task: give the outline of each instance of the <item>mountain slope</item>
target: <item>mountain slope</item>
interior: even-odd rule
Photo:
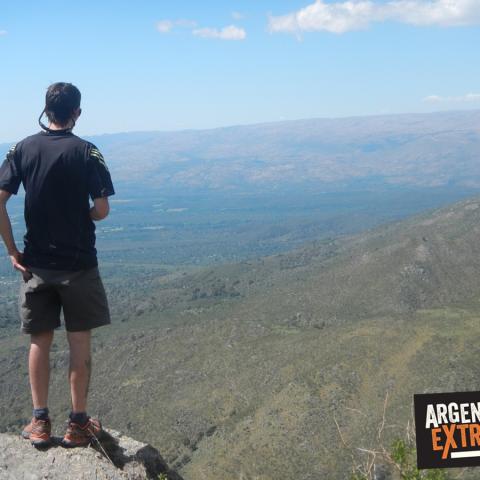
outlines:
[[[351,470],[350,454],[341,441],[335,420],[347,443],[356,447],[374,447],[387,391],[388,400],[384,443],[403,434],[412,412],[413,393],[480,389],[478,358],[480,339],[480,246],[477,240],[480,222],[480,197],[354,236],[314,243],[289,253],[187,273],[177,272],[153,280],[148,291],[149,302],[138,316],[97,331],[90,411],[100,414],[106,423],[152,443],[185,479],[261,478],[266,479],[344,479]],[[1,417],[3,428],[14,429],[29,415],[24,339],[14,335],[0,340]],[[65,378],[68,356],[61,333],[51,360],[54,364],[51,409],[57,413],[56,427],[69,410]],[[463,478],[476,478],[468,470]]]

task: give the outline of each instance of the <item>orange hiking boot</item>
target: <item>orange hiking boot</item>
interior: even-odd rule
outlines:
[[[102,426],[99,420],[89,417],[87,423],[83,426],[73,422],[69,421],[66,433],[62,441],[62,445],[69,448],[87,446],[102,433]]]
[[[50,445],[52,441],[51,432],[51,424],[50,420],[43,420],[33,417],[30,423],[26,426],[24,428],[21,434],[23,438],[30,440],[33,446],[37,447],[45,447]]]

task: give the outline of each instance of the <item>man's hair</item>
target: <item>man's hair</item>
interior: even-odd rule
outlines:
[[[45,104],[45,112],[50,122],[63,126],[67,124],[72,117],[75,110],[80,107],[81,95],[77,87],[70,83],[58,82],[49,86],[46,93]]]

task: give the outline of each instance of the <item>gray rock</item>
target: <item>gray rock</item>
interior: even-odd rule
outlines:
[[[151,446],[125,436],[118,432],[107,429],[98,442],[89,447],[70,449],[63,448],[59,443],[60,439],[55,438],[52,446],[47,449],[37,449],[32,446],[29,441],[13,434],[0,434],[0,480],[136,480],[159,479],[163,473],[170,480],[182,480],[179,475],[170,470],[157,450]]]

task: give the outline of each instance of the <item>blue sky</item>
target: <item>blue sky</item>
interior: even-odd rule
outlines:
[[[185,1],[99,1],[64,2],[44,1],[0,2],[0,59],[2,67],[0,82],[0,141],[14,141],[37,130],[36,120],[42,109],[46,87],[54,81],[69,81],[81,88],[83,113],[76,131],[81,135],[140,130],[173,130],[187,128],[202,128],[288,119],[480,108],[480,2],[476,0],[452,0],[436,0],[427,1],[413,0],[360,0],[347,3],[343,0]]]

